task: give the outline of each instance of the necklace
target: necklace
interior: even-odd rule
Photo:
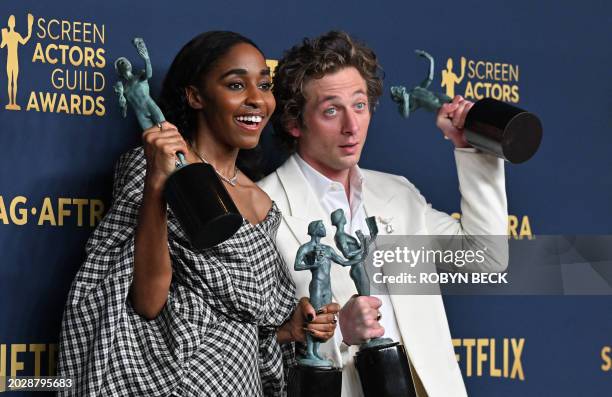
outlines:
[[[196,151],[194,147],[194,152],[197,156],[202,162],[211,166],[219,177],[224,181],[231,185],[233,187],[237,186],[238,180],[238,172],[239,170],[235,165],[234,170],[234,176],[230,178],[229,178],[225,176],[214,167],[210,162],[206,160],[206,158],[197,151]]]

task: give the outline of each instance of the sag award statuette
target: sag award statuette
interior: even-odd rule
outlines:
[[[526,161],[534,155],[540,144],[542,137],[542,125],[537,116],[524,110],[491,98],[485,98],[476,102],[469,112],[465,121],[465,135],[467,142],[474,147],[504,159],[512,163],[521,163]],[[433,80],[434,72],[434,61],[430,54],[421,50],[415,50],[417,54],[429,60],[429,75],[417,86],[408,91],[402,86],[391,87],[391,98],[399,104],[399,110],[403,117],[407,118],[409,114],[422,107],[429,111],[435,112],[446,102],[451,102],[451,98],[443,94],[431,92],[427,89]]]
[[[361,345],[359,351],[355,357],[355,365],[358,371],[363,391],[365,397],[389,397],[394,396],[417,397],[410,372],[405,348],[400,343],[387,338],[382,337],[372,339]],[[365,218],[371,236],[366,237],[359,229],[356,233],[358,240],[345,232],[346,218],[342,209],[338,209],[331,213],[331,222],[336,228],[334,239],[336,246],[347,259],[358,259],[351,266],[350,275],[360,296],[370,296],[370,283],[363,264],[368,254],[370,245],[375,241],[378,233],[378,228],[374,217]]]
[[[325,226],[321,220],[309,222],[308,233],[311,237],[310,241],[299,247],[295,260],[294,267],[296,271],[311,270],[312,277],[309,285],[310,301],[314,309],[318,310],[332,301],[330,272],[332,261],[343,266],[351,266],[362,260],[361,255],[357,255],[361,251],[353,253],[356,259],[345,261],[331,247],[321,243],[320,239],[326,236]],[[319,356],[318,348],[321,342],[307,334],[307,342],[306,355],[297,359],[298,365],[289,370],[288,397],[337,397],[341,396],[342,374],[340,369],[334,368],[332,362]]]
[[[242,217],[211,165],[203,163],[188,164],[183,153],[177,152],[177,169],[169,176],[164,189],[165,199],[186,233],[193,247],[199,249],[211,247],[231,237],[242,224]],[[160,126],[165,119],[160,109],[150,96],[148,81],[152,76],[152,67],[147,49],[142,38],[134,38],[132,41],[140,56],[145,62],[145,69],[133,74],[131,62],[123,56],[115,60],[115,68],[121,79],[113,87],[118,96],[123,117],[126,117],[127,103],[131,105],[141,128],[144,130],[156,125]]]

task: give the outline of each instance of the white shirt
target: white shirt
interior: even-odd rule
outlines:
[[[369,231],[366,221],[366,215],[363,203],[363,186],[365,182],[362,174],[357,166],[352,167],[349,172],[350,201],[347,197],[343,184],[332,180],[323,175],[311,166],[297,154],[296,159],[301,170],[320,203],[322,208],[326,214],[330,214],[335,210],[339,208],[343,209],[347,222],[345,231],[354,236],[356,231],[360,230],[367,235]],[[372,295],[383,301],[379,311],[382,315],[380,323],[385,329],[385,336],[401,343],[401,337],[396,320],[391,301],[388,294],[382,295]],[[343,339],[339,325],[334,333],[335,344],[340,345]]]

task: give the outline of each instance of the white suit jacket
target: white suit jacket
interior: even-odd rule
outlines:
[[[400,235],[430,234],[435,235],[455,235],[460,234],[505,236],[507,232],[507,206],[505,190],[504,165],[502,160],[482,153],[466,150],[455,150],[461,197],[461,222],[446,214],[433,209],[415,187],[404,177],[368,170],[361,169],[364,178],[363,199],[366,215],[392,219],[393,234]],[[421,383],[429,397],[467,396],[458,364],[455,356],[441,295],[390,295],[398,326],[413,370],[419,375],[415,383]],[[262,180],[258,184],[276,203],[284,216],[277,234],[277,246],[292,274],[297,288],[297,297],[308,296],[308,287],[311,277],[310,272],[292,270],[298,246],[310,240],[307,231],[309,222],[320,219],[324,221],[328,234],[321,242],[334,247],[333,230],[328,215],[324,212],[297,164],[294,153],[282,166]],[[322,345],[319,351],[343,368],[343,396],[361,396],[359,377],[354,367],[353,358],[356,347],[345,350],[332,339]],[[349,274],[349,267],[331,266],[333,300],[343,305],[357,292]],[[499,271],[505,269],[506,263],[503,257],[487,261],[492,268],[486,270]],[[387,234],[386,228],[379,224],[379,235]]]

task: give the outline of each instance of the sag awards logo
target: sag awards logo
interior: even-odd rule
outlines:
[[[105,51],[105,26],[89,22],[63,20],[52,18],[36,17],[28,12],[26,21],[21,21],[13,15],[9,15],[6,27],[2,28],[2,40],[0,46],[0,59],[4,58],[6,65],[8,97],[4,109],[14,111],[22,111],[23,100],[27,98],[25,111],[48,112],[92,116],[105,116],[104,98],[101,94],[106,84],[104,75],[100,70],[106,66]],[[19,89],[19,82],[25,79],[29,82],[36,81],[37,89],[23,95]],[[28,75],[20,74],[20,66],[27,62],[36,65],[36,68],[28,68]]]
[[[271,79],[272,77],[273,79],[275,70],[278,65],[278,60],[272,59],[266,59],[266,63],[267,65],[270,69]]]
[[[518,103],[520,98],[519,93],[519,66],[512,64],[468,59],[462,56],[457,66],[451,57],[447,59],[446,68],[441,71],[442,75],[441,86],[446,89],[446,95],[452,98],[456,95],[461,95],[469,99],[481,99],[486,97],[511,103]]]

